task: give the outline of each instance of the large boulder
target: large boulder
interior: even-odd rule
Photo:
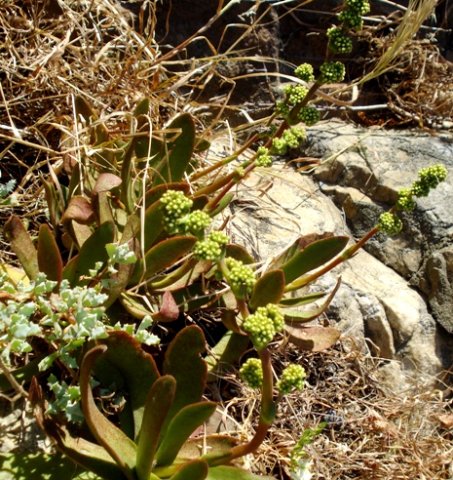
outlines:
[[[316,171],[314,176],[302,175],[282,163],[275,164],[270,171],[253,173],[237,190],[238,198],[233,203],[228,213],[231,217],[229,228],[233,239],[251,249],[258,260],[266,262],[280,253],[301,235],[345,234],[353,238],[362,234],[374,225],[380,212],[395,201],[397,189],[414,181],[419,167],[431,164],[439,158],[413,158],[409,151],[405,153],[408,164],[406,169],[396,140],[393,144],[393,156],[386,157],[382,144],[372,138],[373,132],[367,132],[339,123],[327,123],[310,132],[309,155],[326,158],[340,151],[346,144],[353,146]],[[432,197],[421,201],[412,221],[407,221],[408,232],[398,239],[378,238],[369,252],[363,250],[351,259],[320,279],[315,288],[333,288],[338,277],[342,277],[342,283],[327,313],[327,318],[341,329],[345,335],[352,336],[358,345],[385,359],[382,370],[384,380],[395,389],[404,388],[406,380],[414,376],[421,377],[433,384],[437,375],[451,367],[453,360],[453,336],[448,333],[431,313],[433,298],[426,298],[423,291],[408,282],[412,277],[425,278],[421,271],[433,254],[447,256],[449,223],[436,221],[442,210],[440,199],[451,194],[453,185],[446,183]],[[432,221],[430,231],[444,239],[442,249],[438,248],[439,243],[430,244],[431,237],[424,236],[420,225]],[[393,138],[399,135],[395,132],[376,132],[378,138],[391,144]],[[417,134],[406,140],[413,152],[417,151]],[[451,255],[442,264],[447,276],[451,273]],[[424,152],[433,157],[434,146]],[[440,270],[433,265],[432,269],[441,277]],[[354,218],[359,218],[358,226],[354,225]],[[439,279],[439,285],[444,285],[446,281]],[[417,227],[417,237],[413,233]]]

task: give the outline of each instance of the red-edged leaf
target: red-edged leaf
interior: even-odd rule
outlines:
[[[272,270],[267,272],[256,282],[249,304],[252,310],[256,310],[258,307],[267,305],[269,303],[278,304],[283,296],[285,287],[285,276],[282,270]]]
[[[101,173],[97,179],[93,189],[93,194],[97,194],[101,192],[106,192],[118,187],[122,181],[120,177],[111,173],[104,172],[106,173]]]
[[[148,394],[146,400],[142,424],[138,440],[137,451],[136,470],[139,480],[149,480],[150,475],[152,468],[155,454],[158,444],[162,426],[174,399],[176,387],[176,381],[171,375],[165,375],[155,381]]]
[[[71,198],[71,199],[62,217],[62,223],[73,220],[81,224],[89,224],[95,220],[95,212],[91,203],[88,199],[82,196],[75,196]]]
[[[186,405],[200,401],[202,395],[206,384],[207,370],[207,365],[201,357],[201,355],[205,350],[205,338],[202,330],[196,326],[189,326],[180,331],[175,337],[168,347],[165,357],[163,368],[163,372],[172,376],[176,379],[177,385],[175,400],[167,418],[166,424],[162,431],[165,432],[168,426],[169,421]]]
[[[12,215],[4,225],[4,232],[7,239],[9,240],[11,248],[18,258],[26,274],[31,280],[35,279],[39,272],[39,267],[37,253],[29,234],[28,233],[19,217]]]
[[[200,426],[209,419],[216,409],[216,403],[212,402],[199,402],[187,406],[180,410],[171,421],[169,425],[166,433],[162,440],[156,455],[156,465],[160,466],[172,464],[183,445],[193,432]]]
[[[195,460],[188,463],[181,467],[176,474],[171,477],[170,480],[205,480],[207,476],[208,472],[208,467],[207,463],[202,460]]]
[[[37,250],[39,269],[46,274],[48,279],[60,283],[62,279],[63,266],[63,262],[57,243],[53,234],[47,225],[43,224],[39,229],[38,242],[38,250]]]
[[[308,326],[300,328],[291,327],[287,325],[284,330],[289,334],[289,340],[300,348],[304,350],[316,352],[330,348],[340,338],[341,332],[335,328],[318,326]]]
[[[88,351],[84,356],[80,370],[80,377],[81,403],[86,422],[91,432],[99,444],[105,448],[121,469],[128,480],[134,480],[135,477],[134,472],[136,457],[136,446],[134,442],[117,427],[106,418],[98,409],[94,400],[90,385],[90,376],[94,363],[98,357],[104,353],[108,348],[104,345],[99,345]]]
[[[250,473],[237,467],[229,466],[219,466],[217,467],[210,467],[208,475],[206,480],[275,480],[275,477],[265,476],[261,476]]]
[[[160,322],[169,322],[176,320],[179,316],[179,310],[178,306],[175,301],[173,296],[170,291],[165,291],[162,297],[162,301],[160,309],[157,315],[153,317],[154,320]]]

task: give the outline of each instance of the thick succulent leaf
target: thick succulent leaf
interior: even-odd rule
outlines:
[[[134,472],[136,457],[136,445],[126,434],[112,423],[100,412],[95,403],[91,389],[90,382],[90,375],[96,359],[108,349],[105,345],[99,345],[88,351],[84,356],[80,370],[80,382],[81,400],[82,408],[86,422],[91,432],[97,441],[110,455],[115,461],[123,472],[128,480],[134,480]]]
[[[313,242],[294,255],[290,260],[283,264],[281,268],[284,272],[287,285],[297,279],[304,274],[319,267],[339,254],[347,245],[349,238],[341,235],[336,237],[331,237]]]
[[[217,467],[210,467],[208,475],[206,480],[275,480],[275,477],[265,476],[259,476],[248,472],[237,467],[229,466],[219,466]]]
[[[171,375],[165,375],[156,380],[149,391],[146,400],[142,424],[138,439],[137,451],[136,470],[139,480],[148,480],[151,472],[154,460],[154,456],[157,449],[162,426],[174,399],[176,388],[176,381]]]
[[[256,282],[249,304],[252,310],[256,310],[258,307],[267,305],[269,303],[278,304],[283,296],[285,287],[285,276],[282,270],[271,270],[267,272]]]
[[[107,300],[104,304],[104,307],[107,308],[111,306],[116,300],[125,290],[128,284],[135,266],[132,264],[120,264],[117,268],[117,273],[113,275],[111,279],[112,283],[108,291],[109,296]]]
[[[0,454],[0,480],[29,480],[34,479],[47,480],[60,479],[83,480],[101,480],[101,477],[93,473],[83,471],[72,462],[60,454],[50,454],[41,453],[6,453]]]
[[[177,473],[170,478],[170,480],[205,480],[207,476],[208,472],[208,467],[207,463],[201,460],[195,460],[188,463],[179,469]]]
[[[140,430],[144,413],[146,400],[149,390],[160,375],[154,360],[152,356],[144,351],[138,342],[124,332],[111,332],[110,336],[102,342],[108,346],[107,352],[99,358],[95,365],[96,376],[104,386],[115,384],[117,388],[126,390],[128,394],[128,410],[121,419],[132,424],[131,436],[136,439]],[[133,417],[128,421],[125,415]]]
[[[150,102],[149,98],[144,98],[139,101],[134,109],[133,114],[136,118],[140,115],[147,115],[149,112],[150,106]]]
[[[97,117],[91,106],[84,98],[80,96],[76,96],[74,100],[75,111],[77,115],[79,115],[88,123],[92,120],[96,119]]]
[[[170,291],[166,291],[162,296],[159,312],[152,317],[155,322],[171,322],[177,320],[179,316],[179,309],[173,296]]]
[[[29,398],[37,424],[56,444],[58,448],[64,455],[83,467],[97,474],[104,479],[115,480],[135,480],[123,473],[121,469],[103,447],[79,437],[73,437],[63,425],[57,425],[54,419],[47,416],[45,412],[47,407],[42,389],[34,377],[31,383],[29,394]]]
[[[300,306],[312,303],[326,296],[327,292],[314,292],[298,297],[292,297],[284,298],[280,300],[280,305],[283,307],[293,307]]]
[[[340,338],[341,332],[334,328],[315,325],[316,326],[309,326],[298,328],[286,325],[285,330],[289,335],[289,341],[304,350],[309,351],[316,352],[328,349]]]
[[[160,202],[156,201],[148,207],[145,211],[144,218],[143,232],[144,252],[148,251],[152,246],[161,233],[163,229],[163,214]]]
[[[79,254],[68,263],[63,272],[63,277],[69,280],[71,285],[75,285],[82,275],[87,275],[90,269],[93,269],[97,262],[105,263],[108,259],[107,251],[105,247],[107,243],[112,243],[114,239],[114,227],[112,223],[106,222],[99,227],[95,231],[85,242],[80,250]]]
[[[63,265],[63,261],[55,238],[48,225],[42,224],[39,229],[37,255],[39,267],[40,271],[45,273],[48,279],[60,283],[62,279]]]
[[[78,195],[71,198],[67,207],[63,215],[61,220],[63,223],[68,221],[73,220],[81,224],[87,225],[93,222],[96,217],[94,208],[90,201],[85,197]]]
[[[184,443],[196,429],[209,419],[216,409],[216,404],[213,402],[200,402],[185,406],[173,418],[169,424],[167,431],[161,442],[156,455],[156,466],[172,464]]]
[[[11,248],[18,258],[26,274],[31,280],[35,279],[39,272],[39,268],[37,252],[28,233],[19,217],[12,215],[4,225],[4,233],[7,239],[9,240]]]
[[[115,223],[111,206],[108,192],[104,191],[98,193],[97,197],[93,200],[93,204],[97,207],[99,222],[101,224],[106,222]]]
[[[98,194],[101,192],[106,192],[112,190],[117,187],[121,185],[121,181],[122,181],[120,177],[111,173],[105,172],[100,174],[96,181],[93,191],[94,194]]]
[[[47,206],[49,212],[49,216],[51,224],[55,227],[60,223],[61,211],[63,207],[64,203],[64,199],[61,198],[62,196],[60,192],[56,188],[52,182],[46,181],[43,175],[40,175],[40,182],[44,187]]]
[[[80,250],[83,245],[93,233],[90,227],[87,225],[80,224],[74,221],[70,221],[70,228],[67,229],[70,231],[71,236],[70,238],[72,242],[72,238]],[[68,249],[71,247],[64,244]],[[62,239],[64,239],[64,233]]]
[[[221,339],[210,351],[209,356],[205,359],[211,374],[225,368],[229,368],[236,363],[248,348],[250,344],[250,340],[248,336],[228,331],[224,335]]]
[[[330,293],[325,301],[320,305],[316,308],[304,311],[302,310],[286,309],[282,310],[285,317],[285,321],[291,324],[304,323],[312,320],[320,315],[325,312],[333,299],[340,286],[341,282],[341,278],[339,278],[334,289]]]
[[[226,257],[231,257],[241,261],[245,264],[251,264],[255,263],[255,259],[248,253],[247,249],[239,245],[235,244],[228,244],[226,247]]]
[[[232,448],[238,445],[238,439],[232,437],[227,435],[217,434],[213,434],[209,435],[204,435],[194,438],[189,438],[187,442],[184,444],[179,453],[175,463],[184,462],[193,459],[200,458],[200,456],[208,462],[221,458],[225,458],[229,455]]]
[[[165,433],[172,418],[184,407],[192,403],[199,402],[206,386],[207,370],[206,364],[200,356],[205,350],[205,338],[202,330],[196,326],[190,326],[185,328],[178,333],[170,344],[167,350],[163,366],[163,373],[171,375],[176,379],[177,385],[175,399],[166,421],[165,426],[162,431]]]
[[[167,142],[166,149],[169,153],[163,159],[158,167],[158,172],[156,175],[154,184],[157,185],[168,182],[178,182],[183,178],[184,174],[188,168],[193,152],[195,143],[195,125],[192,117],[189,113],[184,113],[176,118],[168,127],[168,130],[180,130],[175,139]]]
[[[137,319],[140,320],[149,315],[152,316],[155,314],[147,308],[144,303],[124,293],[118,298],[120,302],[128,314]]]
[[[175,262],[185,255],[189,253],[197,240],[195,236],[176,236],[162,241],[146,252],[145,257],[145,268],[144,277],[149,278],[155,275],[165,269],[175,264]]]
[[[132,191],[133,180],[132,176],[133,156],[135,148],[135,143],[132,139],[126,147],[122,163],[121,172],[121,193],[120,198],[123,204],[125,205],[128,212],[132,214],[134,207],[134,201]]]

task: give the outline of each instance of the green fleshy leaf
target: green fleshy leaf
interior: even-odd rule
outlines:
[[[81,224],[87,225],[93,222],[96,218],[94,209],[91,202],[85,197],[80,195],[76,195],[71,198],[67,207],[62,217],[61,221],[64,223],[73,220]]]
[[[245,248],[239,245],[235,244],[226,244],[226,252],[225,257],[231,257],[237,260],[241,261],[245,264],[251,264],[255,263],[255,259],[251,256]]]
[[[156,466],[172,464],[183,445],[192,433],[200,426],[209,419],[216,409],[216,404],[213,402],[199,402],[187,406],[181,409],[174,417],[169,424],[166,434],[163,438],[156,455]]]
[[[294,254],[290,260],[283,264],[281,268],[285,275],[286,284],[288,285],[295,280],[304,274],[323,265],[323,264],[337,256],[346,246],[349,240],[349,237],[339,236],[337,237],[331,237],[313,242],[301,250]]]
[[[256,310],[258,307],[267,305],[269,303],[278,304],[283,296],[285,287],[285,276],[282,270],[271,270],[267,272],[256,282],[249,304],[252,310]]]
[[[210,467],[208,475],[206,480],[275,480],[275,477],[265,476],[261,476],[253,474],[239,468],[231,466],[219,466],[217,467]]]
[[[115,384],[117,388],[126,390],[128,394],[127,406],[121,419],[122,423],[133,424],[125,429],[132,438],[137,439],[142,423],[147,395],[153,384],[160,376],[153,357],[144,351],[138,342],[124,332],[111,332],[109,337],[103,341],[108,347],[107,352],[95,363],[95,370],[96,376],[104,386]]]
[[[91,432],[99,443],[110,455],[115,461],[122,471],[128,480],[135,480],[135,476],[134,471],[136,459],[136,445],[127,435],[107,419],[98,409],[94,400],[90,385],[90,376],[94,363],[98,357],[104,353],[108,348],[104,345],[99,345],[88,351],[84,356],[80,370],[80,379],[81,403],[86,422]]]
[[[99,192],[94,202],[96,201],[99,218],[99,223],[103,224],[107,222],[114,224],[114,219],[108,192]]]
[[[195,460],[185,465],[174,475],[169,480],[205,480],[207,476],[208,472],[208,467],[207,463],[201,460]]]
[[[99,262],[105,263],[108,259],[106,248],[105,249],[106,244],[114,242],[114,224],[107,222],[98,227],[95,231],[85,242],[82,246],[78,255],[71,260],[66,266],[63,272],[63,278],[68,279],[71,285],[74,286],[82,275],[87,275],[90,269],[93,269],[96,263]]]
[[[195,141],[195,124],[190,114],[184,113],[176,118],[168,127],[169,131],[175,130],[180,132],[176,134],[176,138],[167,142],[166,149],[168,153],[162,160],[157,169],[154,185],[158,185],[167,182],[177,182],[181,180],[189,166],[190,161],[193,153]],[[170,133],[167,135],[175,136],[175,133]]]
[[[327,298],[321,305],[316,308],[304,311],[288,309],[284,309],[282,313],[284,314],[286,323],[295,324],[300,323],[304,323],[312,320],[316,318],[320,315],[325,312],[333,299],[340,286],[341,282],[341,278],[339,278],[334,288],[329,294]]]
[[[39,267],[40,271],[45,273],[48,279],[60,283],[62,279],[63,266],[63,262],[57,243],[53,234],[48,226],[42,223],[39,230],[37,254]]]
[[[155,381],[148,394],[146,400],[142,424],[138,440],[137,451],[136,470],[139,480],[148,480],[152,469],[155,454],[158,444],[162,426],[174,400],[176,388],[176,381],[171,375],[165,375]]]
[[[156,201],[147,208],[144,215],[144,233],[143,237],[144,241],[144,252],[148,251],[152,246],[161,233],[163,229],[163,213],[161,207],[161,203],[158,201]]]
[[[150,106],[150,102],[149,98],[142,98],[137,104],[133,112],[133,116],[137,117],[140,115],[147,115],[149,112]]]
[[[215,217],[216,216],[220,213],[228,206],[235,196],[236,195],[232,192],[228,192],[220,201],[214,210],[210,211],[209,213],[211,217]]]
[[[326,296],[326,292],[315,292],[299,297],[292,297],[284,298],[280,300],[280,305],[283,307],[300,306],[312,303]]]
[[[197,240],[195,236],[176,236],[162,241],[145,253],[145,266],[144,277],[149,278],[171,266],[182,257],[190,252]]]
[[[214,347],[210,350],[210,354],[206,359],[210,373],[214,373],[224,368],[228,368],[235,364],[245,352],[249,348],[250,340],[248,336],[228,331]]]
[[[35,279],[39,272],[38,255],[30,236],[26,230],[20,218],[13,214],[4,225],[4,233],[7,239],[9,240],[11,248],[18,258],[26,274],[31,280]]]
[[[185,328],[178,333],[170,344],[167,350],[163,366],[163,370],[164,374],[172,375],[176,379],[177,387],[174,403],[170,410],[163,429],[164,435],[167,430],[169,423],[180,410],[187,405],[200,401],[206,384],[207,372],[207,365],[200,356],[205,350],[205,338],[202,330],[196,326],[190,326]]]

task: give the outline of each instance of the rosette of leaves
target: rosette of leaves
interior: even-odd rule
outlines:
[[[216,410],[216,404],[202,399],[207,377],[207,366],[200,356],[205,350],[204,335],[198,326],[190,326],[180,331],[169,345],[160,371],[151,355],[145,352],[136,341],[123,332],[113,333],[106,339],[86,350],[81,363],[79,380],[81,395],[81,402],[85,423],[78,429],[47,413],[45,393],[36,380],[32,384],[30,396],[39,425],[54,442],[59,450],[81,468],[109,480],[156,480],[160,479],[187,480],[216,480],[232,478],[246,480],[262,479],[230,463],[241,449],[236,440],[224,435],[204,435],[197,432]],[[92,373],[96,377],[98,384],[97,390],[104,385],[114,385],[123,389],[126,401],[115,422],[102,413],[96,401],[91,384]],[[53,463],[47,458],[48,465]]]

